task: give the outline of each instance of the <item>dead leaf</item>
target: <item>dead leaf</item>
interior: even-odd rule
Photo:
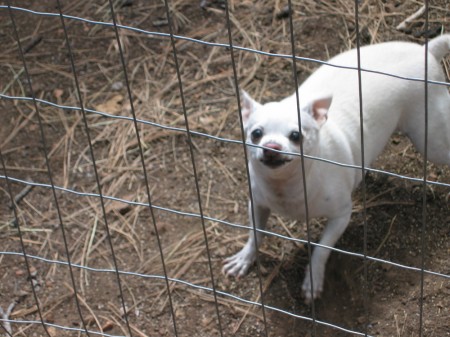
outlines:
[[[102,327],[102,331],[105,332],[112,330],[114,327],[114,323],[111,321],[107,321]]]
[[[62,89],[55,89],[53,92],[54,97],[58,99],[61,98],[64,92]]]
[[[122,113],[127,114],[128,114],[132,111],[131,104],[128,100],[124,105],[123,103]]]
[[[107,203],[105,208],[107,213],[114,211],[116,211],[123,215],[124,214],[125,214],[131,210],[131,206],[129,204],[116,200],[112,200]],[[135,196],[135,194],[129,194],[131,195],[127,195],[120,199],[128,200],[132,200]]]
[[[214,117],[210,116],[203,116],[199,118],[199,121],[204,125],[208,125],[212,124],[216,122],[216,119]]]
[[[159,235],[165,232],[167,228],[167,224],[162,222],[157,222],[156,225],[156,229],[155,231],[155,225],[150,226],[150,233],[153,235],[155,235],[157,230]]]
[[[55,337],[59,334],[58,333],[55,327],[49,326],[51,327],[47,327],[47,331],[51,337]]]
[[[116,95],[112,97],[106,102],[95,106],[95,109],[99,111],[108,113],[113,114],[119,113],[122,109],[122,105],[123,97],[122,95]]]

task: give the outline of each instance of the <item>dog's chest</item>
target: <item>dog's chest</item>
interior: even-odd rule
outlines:
[[[271,209],[271,211],[280,215],[298,219],[305,219],[305,205],[303,189],[301,185],[295,186],[298,184],[283,184],[274,182],[276,183],[268,183],[264,184],[262,194],[263,192],[264,204]]]

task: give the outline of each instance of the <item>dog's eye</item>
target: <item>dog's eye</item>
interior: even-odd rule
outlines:
[[[263,134],[262,130],[260,129],[257,129],[253,130],[251,134],[251,138],[253,142],[256,142],[262,138]]]
[[[301,137],[299,132],[298,131],[294,131],[289,135],[289,139],[293,142],[299,142]]]

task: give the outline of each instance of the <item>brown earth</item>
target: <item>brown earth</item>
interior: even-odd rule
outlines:
[[[89,330],[128,336],[116,274],[73,268],[73,282],[68,266],[29,258],[29,271],[22,256],[4,253],[20,252],[54,261],[67,261],[67,250],[74,264],[95,268],[114,269],[111,245],[120,270],[149,275],[164,275],[156,233],[157,228],[168,276],[200,286],[211,287],[211,270],[216,289],[251,301],[260,301],[260,285],[256,267],[242,280],[226,280],[220,272],[222,261],[245,243],[247,231],[211,221],[155,209],[152,217],[149,208],[105,199],[105,213],[98,198],[57,191],[44,187],[35,187],[17,203],[17,221],[13,213],[6,179],[0,179],[0,281],[0,305],[3,310],[16,301],[11,320],[40,321],[30,283],[34,283],[41,313],[47,323],[83,329],[73,290],[75,282],[81,312]],[[419,336],[420,303],[423,302],[423,336],[450,336],[450,278],[424,274],[423,300],[420,295],[421,273],[377,262],[367,262],[367,279],[364,278],[363,259],[335,252],[329,260],[323,297],[315,302],[314,313],[317,320],[376,336]],[[50,180],[43,151],[40,117],[54,185],[81,192],[99,193],[82,112],[38,103],[38,111],[31,101],[1,99],[0,147],[9,177],[48,184]],[[450,276],[450,238],[449,187],[427,186],[426,233],[422,233],[422,184],[371,172],[367,176],[367,255],[418,268],[424,256],[425,269]],[[121,274],[120,281],[133,336],[174,336],[174,320],[179,336],[220,336],[213,293],[178,283],[169,284],[176,319],[172,318],[166,283],[161,279]],[[229,49],[176,40],[176,47],[190,129],[228,139],[241,139]],[[136,117],[170,126],[182,128],[186,127],[170,39],[120,29]],[[132,116],[113,28],[65,19],[84,107],[127,117]],[[60,18],[13,11],[25,56],[34,94],[37,98],[68,106],[80,106]],[[216,219],[246,225],[248,184],[242,146],[194,135],[192,142],[203,214]],[[139,124],[152,204],[191,213],[200,212],[191,157],[185,133]],[[148,198],[133,122],[86,113],[102,194],[147,204]],[[299,56],[324,59],[355,46],[354,2],[346,0],[293,1],[296,51]],[[306,246],[269,235],[260,252],[264,303],[299,316],[312,317],[312,307],[303,303],[300,288],[308,258]],[[396,1],[363,1],[359,12],[362,44],[396,40],[423,42],[425,34],[433,35],[450,29],[448,1],[430,1],[430,31],[424,32],[423,16],[411,23],[406,34],[394,28],[420,7],[420,3]],[[349,336],[353,334],[266,309],[266,326],[261,309],[226,296],[217,295],[218,309],[223,336]],[[283,54],[291,53],[289,19],[279,15],[287,1],[230,1],[233,41],[235,45]],[[293,90],[291,60],[235,51],[239,85],[263,102],[284,97]],[[212,42],[228,43],[225,13],[218,0],[202,11],[197,1],[173,1],[170,7],[176,34]],[[8,10],[0,7],[0,93],[12,96],[32,96],[18,50]],[[163,1],[115,1],[119,23],[154,32],[168,32]],[[374,167],[420,179],[423,161],[405,137],[396,133]],[[357,190],[351,224],[336,248],[362,254],[364,226],[361,190]],[[73,1],[62,1],[63,13],[94,20],[112,22],[107,1]],[[280,234],[306,239],[306,225],[273,216],[268,229]],[[13,336],[47,336],[41,324],[15,324],[11,326]],[[12,5],[39,11],[59,13],[54,1],[12,1]],[[450,168],[429,164],[428,179],[450,184]],[[310,62],[298,61],[298,77],[302,81],[318,66]],[[311,220],[313,241],[318,239],[324,220]],[[77,333],[49,326],[49,336],[71,336]],[[26,187],[23,183],[11,182],[14,197]],[[209,268],[203,225],[207,236],[212,269]],[[449,74],[449,59],[443,65]]]

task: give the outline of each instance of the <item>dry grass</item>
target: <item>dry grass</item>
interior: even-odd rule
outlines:
[[[57,192],[62,220],[69,237],[68,249],[73,263],[88,267],[113,268],[105,225],[108,221],[112,241],[120,269],[154,275],[163,274],[154,228],[160,233],[165,263],[171,277],[211,287],[204,238],[199,220],[155,210],[155,224],[146,207],[106,201],[104,215],[98,199]],[[176,45],[190,129],[226,138],[239,139],[240,133],[229,52],[225,48],[209,47],[178,40]],[[134,108],[137,118],[173,127],[186,128],[170,40],[120,29],[120,41],[125,54]],[[68,25],[85,108],[91,108],[115,115],[131,117],[131,106],[124,83],[117,42],[111,29],[69,20]],[[135,127],[132,122],[87,113],[87,119],[103,194],[137,202],[148,203]],[[197,213],[199,209],[193,179],[193,170],[185,134],[139,123],[139,129],[152,200],[157,205]],[[57,20],[15,12],[36,97],[69,106],[79,106],[60,26]],[[247,187],[241,147],[236,145],[227,146],[201,137],[192,137],[204,213],[217,219],[246,224],[245,202]],[[54,108],[39,103],[39,112],[46,135],[48,155],[55,184],[80,191],[97,193],[92,161],[81,112]],[[356,39],[353,1],[293,1],[297,53],[302,56],[323,59],[355,46]],[[36,112],[31,102],[3,100],[0,104],[6,113],[7,121],[0,129],[0,148],[6,159],[8,175],[48,183],[47,169],[43,158]],[[277,18],[286,2],[284,1],[230,1],[233,40],[236,45],[288,55],[291,51],[288,20]],[[62,242],[55,202],[47,189],[36,188],[16,203],[19,219],[28,253],[56,260],[66,260],[66,250]],[[142,336],[171,334],[168,294],[163,282],[152,283],[129,277],[122,277],[133,332]],[[116,297],[117,286],[113,277],[100,278],[85,270],[75,270],[79,301],[89,328],[110,333],[126,334],[123,315]],[[262,101],[280,97],[293,83],[290,61],[239,51],[235,53],[240,86]],[[365,44],[397,39],[419,40],[424,18],[417,18],[408,28],[411,34],[401,33],[394,28],[421,6],[417,2],[395,5],[365,0],[360,7],[361,38]],[[31,261],[38,271],[39,293],[44,318],[62,325],[80,324],[73,303],[74,295],[66,267]],[[170,3],[175,33],[207,41],[226,43],[225,15],[221,7],[211,7],[204,13],[195,1],[187,3],[180,0]],[[173,283],[169,283],[182,335],[189,334],[188,322],[201,317],[199,324],[207,336],[217,333],[212,294]],[[221,224],[205,221],[216,282],[219,288],[258,302],[256,280],[245,280],[247,291],[220,277],[220,261],[245,241],[244,231],[238,235]],[[0,76],[7,79],[0,85],[0,92],[13,96],[30,96],[22,64],[18,58],[9,20],[2,21]],[[36,312],[20,259],[10,260],[1,254],[0,267],[11,271],[3,278],[0,293],[11,291],[20,302],[9,318],[32,319]],[[119,23],[149,30],[167,32],[163,2],[133,1],[131,6],[120,7],[121,1],[115,1]],[[234,335],[257,335],[263,318],[259,309],[221,296],[218,300],[226,322],[232,324],[224,329]],[[0,221],[2,250],[22,251],[12,222],[5,182],[0,180],[2,203]],[[64,13],[101,21],[111,21],[110,9],[103,1],[76,1],[63,6]],[[264,291],[268,290],[284,261],[275,242],[271,241],[263,249],[263,254],[275,262],[275,268],[265,274]],[[450,23],[444,18],[449,6],[441,1],[431,6],[430,21],[432,28],[448,31]],[[300,80],[304,79],[317,67],[313,63],[298,62]],[[24,336],[37,329],[35,325],[13,326],[15,336]],[[282,233],[291,236],[294,225],[280,220]],[[54,8],[23,1],[25,7],[49,11]],[[402,317],[396,317],[397,335],[403,335]],[[16,279],[16,292],[3,281],[8,279]],[[375,198],[370,206],[379,207],[385,201]],[[14,193],[20,192],[25,187],[14,183]],[[32,20],[37,23],[27,28],[23,23]],[[12,297],[1,295],[0,302],[7,301]],[[204,313],[194,313],[189,304],[200,310]],[[100,280],[107,294],[95,284]],[[8,19],[7,12],[3,10],[0,15]],[[154,321],[143,319],[142,315],[152,317]],[[450,62],[444,64],[448,74]],[[361,211],[357,203],[355,213]]]

